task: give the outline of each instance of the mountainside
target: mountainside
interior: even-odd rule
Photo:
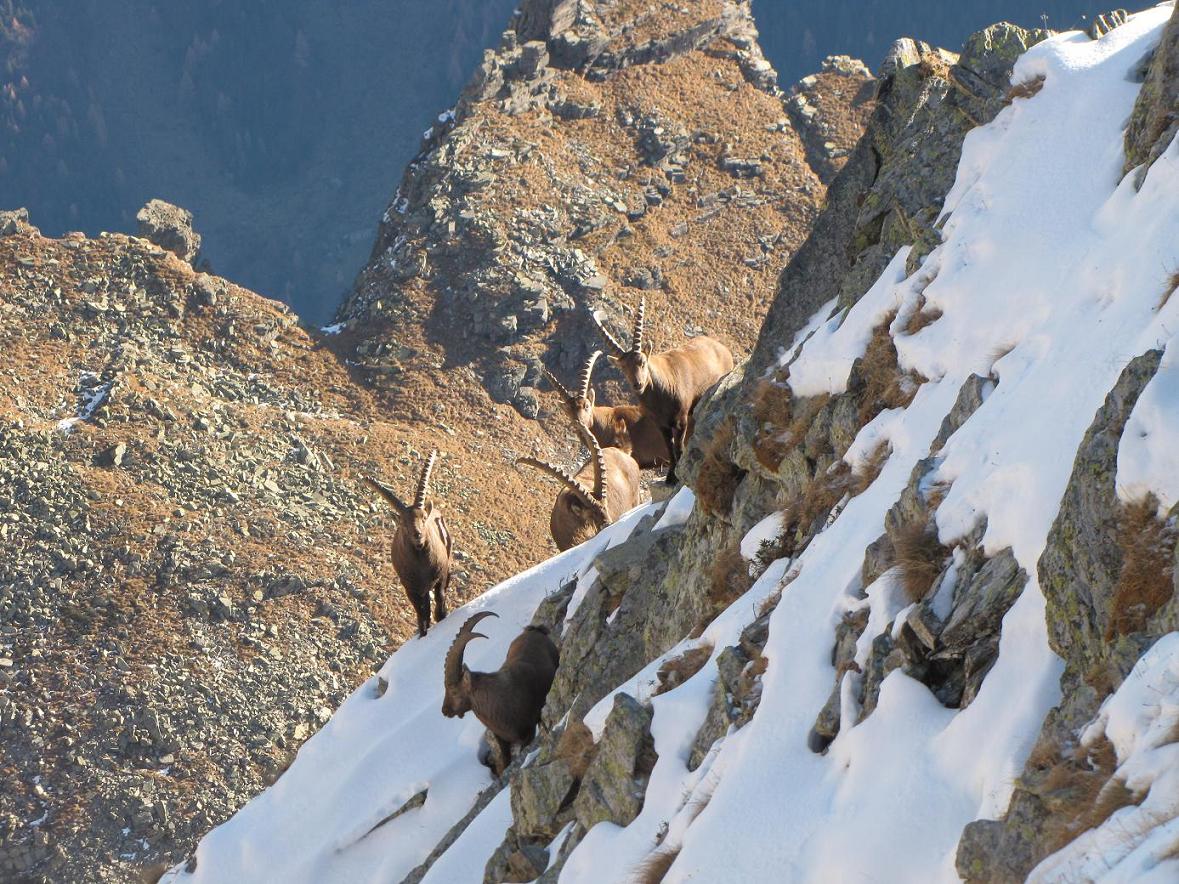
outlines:
[[[637,509],[593,540],[497,587],[400,652],[348,699],[279,781],[211,835],[164,880],[706,881],[765,880],[1172,881],[1179,873],[1179,660],[1176,586],[1179,412],[1173,351],[1179,200],[1175,57],[1179,18],[1170,3],[1133,16],[1104,15],[1089,32],[1053,34],[1000,24],[973,35],[959,55],[903,39],[884,60],[869,128],[837,177],[807,239],[783,268],[752,356],[701,404],[680,491],[670,501]],[[465,617],[482,609],[499,613],[467,651],[472,669],[495,668],[522,624],[545,625],[560,642],[561,662],[536,740],[497,780],[479,762],[482,725],[441,717],[443,655]],[[543,49],[571,53],[595,33],[592,21]],[[361,292],[343,314],[360,319],[382,298]],[[414,222],[387,221],[411,243]]]
[[[572,382],[587,355],[602,344],[589,319],[590,309],[604,308],[620,319],[646,296],[654,346],[669,346],[706,331],[738,351],[754,336],[780,270],[804,237],[823,198],[824,186],[857,138],[871,105],[870,77],[860,64],[842,58],[801,83],[786,114],[773,70],[761,54],[747,3],[717,1],[653,10],[643,3],[526,3],[497,52],[490,52],[453,110],[441,115],[385,213],[370,261],[338,316],[347,343],[394,402],[423,385],[440,385],[439,395],[476,385],[531,418],[541,410],[537,389],[542,364]]]
[[[371,474],[406,492],[432,447],[442,451],[433,485],[454,537],[458,560],[451,607],[548,556],[553,487],[512,467],[515,457],[530,449],[557,460],[573,452],[545,394],[534,399],[544,425],[489,397],[475,372],[452,364],[440,344],[383,332],[376,306],[340,334],[310,332],[284,307],[190,265],[195,237],[176,208],[157,204],[146,209],[139,236],[43,237],[22,212],[0,214],[0,339],[8,356],[0,375],[0,672],[0,770],[8,787],[0,796],[0,879],[125,881],[159,860],[175,861],[273,778],[348,692],[413,631],[413,616],[387,557],[394,518],[360,483]],[[688,236],[630,221],[643,248],[683,238],[694,260],[714,243],[729,243],[709,268],[708,291],[697,296],[685,267],[666,269],[677,282],[676,313],[684,323],[751,335],[771,296],[773,277],[802,240],[830,179],[858,138],[872,103],[872,81],[858,62],[836,58],[786,96],[760,55],[745,5],[660,10],[636,33],[617,4],[608,5],[615,17],[609,44],[630,52],[648,36],[665,41],[656,56],[619,59],[605,75],[553,69],[541,76],[598,105],[617,101],[623,87],[654,94],[683,73],[690,88],[712,82],[713,103],[698,110],[683,100],[661,112],[675,131],[696,132],[703,114],[712,143],[684,146],[677,164],[641,171],[655,192],[665,187],[667,208],[695,226]],[[423,195],[441,217],[414,241],[426,253],[446,243],[450,224],[465,225],[464,204],[442,202],[448,183],[466,174],[464,119],[478,120],[506,143],[545,136],[574,150],[570,122],[541,106],[516,115],[495,96],[471,94],[431,143]],[[632,131],[585,120],[602,155],[642,167]],[[741,144],[747,133],[763,172],[744,179],[721,167],[720,144]],[[478,173],[487,205],[525,204],[512,175]],[[553,166],[561,188],[587,188],[586,204],[598,212],[597,184],[573,163]],[[496,363],[500,342],[473,334],[458,353],[473,366]],[[475,79],[518,62],[510,37]],[[538,331],[513,337],[518,352],[539,353],[546,342]],[[717,8],[744,48],[714,34]],[[737,312],[718,293],[741,290],[756,281]],[[698,207],[696,181],[721,188]],[[747,254],[728,226],[756,238]],[[682,331],[653,321],[672,340]],[[534,206],[555,196],[539,189]]]

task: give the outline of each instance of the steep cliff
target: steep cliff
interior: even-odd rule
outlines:
[[[1110,874],[1112,880],[1172,880],[1178,871],[1176,766],[1179,650],[1166,634],[1176,628],[1176,415],[1173,323],[1179,182],[1168,126],[1142,126],[1149,168],[1126,170],[1124,121],[1166,119],[1171,6],[1102,18],[1090,33],[1046,34],[998,24],[972,37],[959,55],[903,40],[884,63],[867,132],[830,188],[828,204],[785,269],[751,357],[699,411],[685,488],[669,502],[641,508],[591,542],[493,589],[428,640],[394,654],[375,685],[356,692],[274,787],[209,836],[171,880],[253,880],[279,869],[286,880],[588,881],[639,880],[1072,880]],[[546,706],[542,736],[496,781],[479,764],[480,724],[440,718],[439,659],[462,618],[484,607],[502,615],[470,663],[494,668],[515,631],[532,619],[560,637],[562,663]]]

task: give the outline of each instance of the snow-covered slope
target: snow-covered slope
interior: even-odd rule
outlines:
[[[1076,32],[1058,35],[1034,47],[1016,63],[1012,83],[1043,82],[1035,96],[1020,99],[966,138],[955,186],[945,200],[943,242],[906,275],[906,248],[851,310],[817,315],[788,375],[795,398],[842,393],[875,328],[890,315],[900,366],[925,378],[907,406],[883,410],[863,428],[844,456],[855,467],[885,439],[892,453],[871,486],[851,499],[795,559],[776,561],[696,639],[687,639],[616,688],[652,705],[656,760],[640,812],[625,828],[606,821],[593,826],[564,862],[561,882],[628,881],[655,848],[677,855],[665,881],[956,881],[955,852],[966,823],[1002,815],[1046,714],[1059,698],[1062,663],[1049,646],[1037,569],[1087,427],[1128,362],[1151,348],[1169,347],[1179,327],[1179,297],[1159,305],[1179,256],[1179,148],[1173,143],[1137,188],[1121,176],[1123,127],[1139,91],[1135,73],[1172,14],[1169,6],[1145,11],[1096,41]],[[201,843],[186,881],[397,881],[424,860],[492,780],[476,760],[479,726],[441,718],[441,659],[466,610],[396,653],[382,672],[388,691],[364,685],[306,747],[280,782]],[[929,457],[944,420],[972,374],[992,377],[983,402],[942,446],[924,482],[946,489],[935,519],[945,546],[985,526],[980,545],[988,558],[1009,549],[1028,581],[1003,620],[998,659],[966,709],[946,708],[925,685],[896,668],[884,680],[872,715],[840,731],[824,755],[808,749],[808,734],[835,678],[831,651],[836,626],[848,612],[868,611],[855,659],[863,668],[875,638],[899,630],[911,608],[893,568],[863,587],[860,564],[919,462]],[[1154,829],[1177,808],[1163,731],[1175,735],[1175,648],[1166,638],[1106,706],[1099,720],[1130,775],[1154,784],[1149,803],[1125,813],[1146,835],[1114,856],[1109,823],[1040,866],[1041,881],[1093,876],[1094,850],[1108,866],[1125,856],[1134,875],[1179,878],[1175,823]],[[770,621],[760,707],[749,723],[721,738],[694,771],[685,763],[712,696],[719,655],[757,615],[760,602],[782,589]],[[1117,467],[1127,500],[1153,491],[1167,507],[1175,501],[1176,375],[1171,351],[1138,403]],[[490,642],[471,645],[472,664],[493,667],[538,603],[574,575],[592,581],[594,557],[604,544],[621,542],[643,515],[638,511],[594,541],[493,590],[474,605],[499,611]],[[513,818],[507,790],[494,797],[431,867],[425,880],[478,881]],[[692,646],[713,647],[711,661],[681,685],[654,696],[659,664]],[[857,721],[855,669],[843,674],[843,722]],[[608,694],[584,718],[599,737],[614,699]],[[780,526],[770,520],[741,545],[746,557]],[[937,310],[941,317],[914,333],[905,332],[912,313]],[[369,831],[424,790],[424,803]],[[684,493],[664,522],[683,520],[690,497]]]

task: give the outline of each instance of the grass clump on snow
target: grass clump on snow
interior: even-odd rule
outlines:
[[[1123,505],[1119,520],[1117,542],[1122,555],[1122,565],[1112,598],[1109,624],[1106,633],[1107,640],[1143,629],[1147,621],[1174,595],[1173,560],[1176,537],[1176,530],[1158,517],[1158,500],[1151,494],[1142,499]]]
[[[894,546],[894,564],[898,570],[900,583],[909,601],[916,603],[925,598],[941,570],[950,551],[939,542],[936,526],[922,520],[911,520],[901,524],[891,538]]]

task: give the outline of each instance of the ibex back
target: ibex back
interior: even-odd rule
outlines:
[[[645,298],[640,303],[633,328],[631,348],[625,348],[608,332],[597,315],[592,316],[612,352],[611,359],[620,369],[635,392],[643,412],[654,420],[663,434],[670,453],[668,485],[676,482],[675,469],[687,438],[690,413],[702,395],[722,377],[733,369],[734,361],[729,349],[711,337],[699,336],[678,347],[649,356],[643,350],[645,303]]]

